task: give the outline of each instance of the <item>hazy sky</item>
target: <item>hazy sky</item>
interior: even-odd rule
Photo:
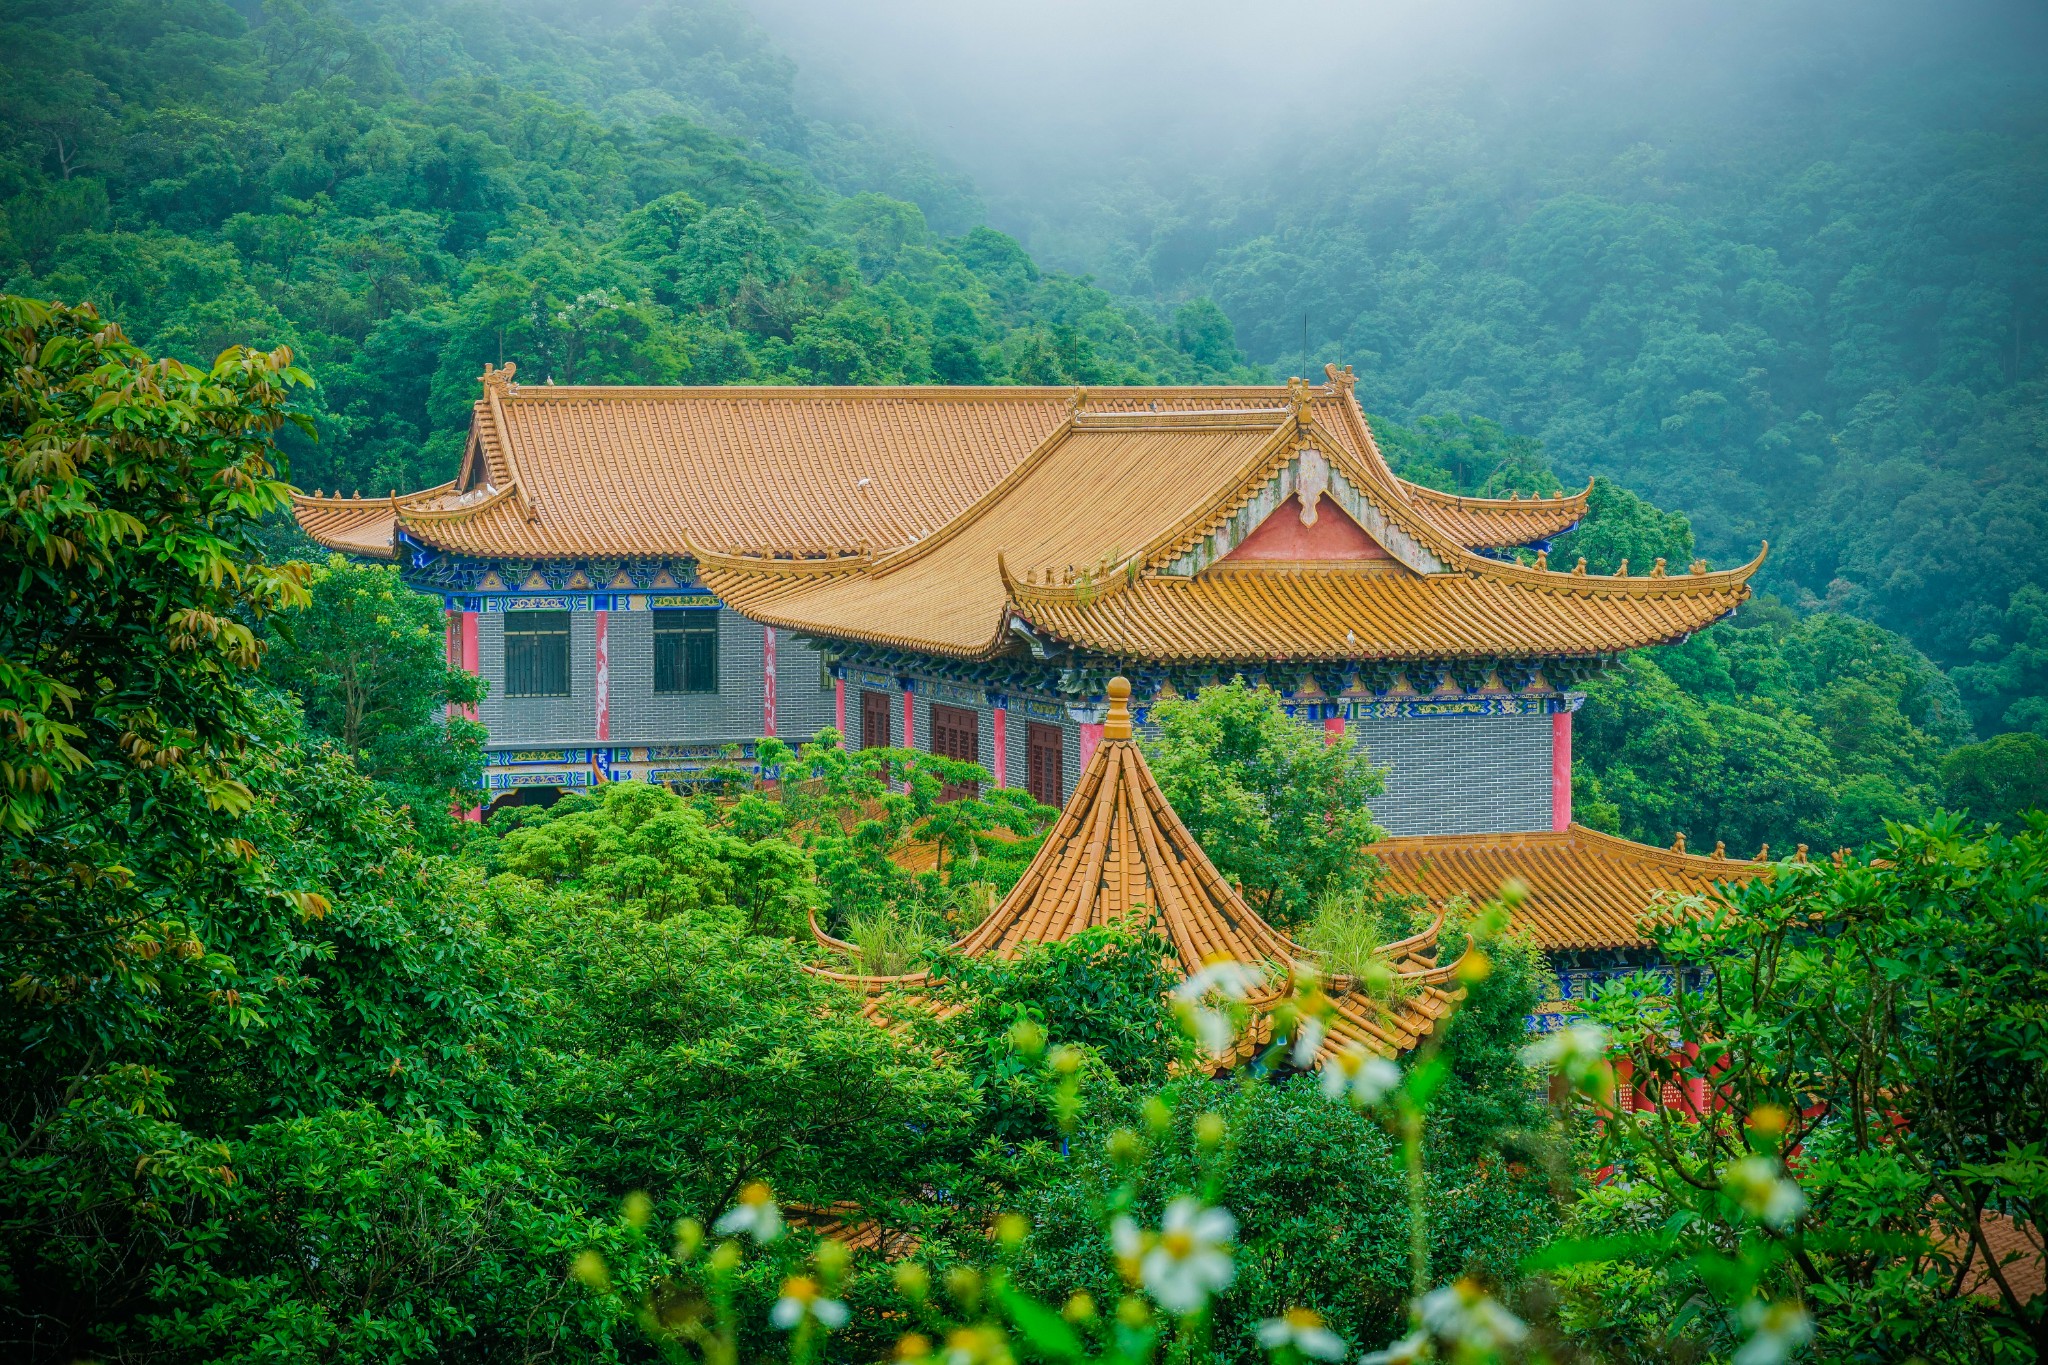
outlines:
[[[993,189],[1012,177],[1039,182],[1076,158],[1228,156],[1256,149],[1274,136],[1329,137],[1360,110],[1433,82],[1481,80],[1509,92],[1570,99],[1575,92],[1698,90],[1708,98],[1851,79],[1874,64],[1956,51],[2039,51],[2045,5],[2037,0],[1353,0],[1008,0],[745,0],[800,66],[800,88],[829,110],[867,120],[881,114],[959,161]]]

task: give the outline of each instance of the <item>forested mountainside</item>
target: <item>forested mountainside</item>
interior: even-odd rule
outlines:
[[[1676,109],[1652,90],[1547,89],[1540,100],[1477,85],[1424,91],[1359,126],[1323,125],[1254,163],[1168,176],[1134,164],[1054,190],[1009,214],[1028,241],[1134,295],[1214,297],[1252,359],[1281,373],[1350,360],[1368,408],[1406,421],[1423,414],[1480,414],[1543,442],[1568,481],[1600,472],[1693,519],[1704,550],[1724,560],[1773,543],[1760,585],[1802,606],[1844,609],[1904,633],[1954,674],[1982,730],[2048,728],[2048,561],[2037,550],[2048,507],[2048,104],[2040,79],[1991,59],[1961,70],[1886,70],[1846,89],[1827,51],[1831,30],[1807,54],[1770,54],[1803,75],[1793,91],[1736,86],[1708,106]]]
[[[153,350],[209,358],[231,342],[289,346],[315,376],[319,444],[293,447],[293,477],[305,487],[400,488],[439,482],[453,466],[482,364],[515,359],[524,380],[556,383],[929,382],[1117,383],[1230,379],[1241,372],[1222,315],[1201,301],[1155,316],[1072,277],[1041,272],[1013,240],[971,223],[973,200],[917,156],[852,130],[799,122],[790,110],[787,67],[746,20],[720,5],[578,6],[558,19],[544,6],[278,0],[240,10],[215,0],[15,0],[0,11],[6,79],[0,102],[0,276],[12,291],[95,303]],[[917,194],[957,236],[937,232],[918,205],[863,186]]]
[[[1217,289],[1263,356],[1290,371],[1285,315],[1313,296],[1312,322],[1359,309],[1345,339],[1389,456],[1407,477],[1467,492],[1547,491],[1612,457],[1623,478],[1601,487],[1592,524],[1559,547],[1608,572],[1621,560],[1689,562],[1697,548],[1729,561],[1770,525],[1763,498],[1727,511],[1750,475],[1725,471],[1727,443],[1658,415],[1672,385],[1705,385],[1689,355],[1723,355],[1704,318],[1761,354],[1790,343],[1704,299],[1716,289],[1786,325],[1804,316],[1770,257],[1716,245],[1682,200],[1652,196],[1649,161],[1604,199],[1578,189],[1518,227],[1502,201],[1506,160],[1475,158],[1433,218],[1420,208],[1450,164],[1414,152],[1462,125],[1422,119],[1406,154],[1382,145],[1347,209],[1309,220],[1241,204],[1206,235],[1161,223],[1142,258],[1112,269],[1125,288],[1171,300],[1139,303],[1037,265],[1014,240],[977,223],[973,188],[903,141],[798,114],[789,63],[741,11],[697,0],[638,6],[277,1],[241,10],[210,0],[10,3],[0,7],[7,81],[0,111],[0,265],[8,289],[95,304],[151,349],[204,360],[231,343],[288,344],[312,375],[316,442],[285,432],[295,483],[377,491],[438,483],[453,471],[482,364],[513,360],[528,382],[1199,382],[1268,377],[1243,362],[1226,315],[1191,283]],[[2022,385],[1975,392],[1959,379],[1912,400],[1970,428],[1990,482],[1963,463],[1892,453],[1882,480],[1841,485],[1831,497],[1893,489],[1897,506],[1821,522],[1844,539],[1878,534],[1900,507],[1947,499],[1901,546],[1944,544],[1944,565],[1989,557],[1954,594],[1958,620],[1999,590],[2007,624],[1980,625],[1951,676],[1891,632],[1842,615],[1762,603],[1679,651],[1652,652],[1596,686],[1577,753],[1581,820],[1660,844],[1676,830],[1747,853],[1764,843],[1857,844],[1944,805],[2002,819],[2048,786],[2048,744],[1975,746],[1961,683],[1985,732],[2033,723],[2048,653],[2048,601],[2035,586],[2025,465],[2039,446],[1994,440],[1989,413],[2017,432],[2029,418]],[[1863,260],[1863,238],[1842,249],[1867,293],[1870,338],[1899,334],[1893,276]],[[1841,466],[1862,458],[1803,415],[1798,458]],[[373,770],[407,800],[410,767],[439,772],[417,747]],[[1884,615],[1838,566],[1831,605]],[[1603,407],[1590,399],[1612,370],[1641,391]],[[1673,292],[1659,283],[1683,261],[1700,288]],[[1494,381],[1516,355],[1547,377]],[[1834,204],[1840,176],[1820,179],[1808,198]],[[1625,490],[1668,489],[1662,511]]]

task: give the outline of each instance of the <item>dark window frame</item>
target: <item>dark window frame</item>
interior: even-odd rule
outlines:
[[[1063,805],[1062,792],[1064,785],[1064,731],[1058,725],[1032,721],[1026,725],[1026,790],[1040,804],[1056,807]]]
[[[966,762],[980,763],[980,713],[974,709],[935,703],[930,708],[928,752]],[[947,783],[942,786],[941,801],[951,801],[980,794],[977,783]]]
[[[506,613],[504,632],[504,695],[508,698],[571,697],[573,686],[569,655],[573,633],[569,610],[536,610]]]
[[[672,608],[653,611],[653,692],[658,695],[716,695],[719,691],[718,608]]]
[[[861,694],[861,748],[892,747],[894,728],[893,722],[894,694],[874,689],[862,689]]]

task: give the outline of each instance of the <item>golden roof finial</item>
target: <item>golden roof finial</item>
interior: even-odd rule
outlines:
[[[509,391],[516,371],[516,362],[508,362],[498,366],[494,366],[487,362],[481,377],[481,383],[487,393],[495,392],[502,397]]]
[[[1312,394],[1308,381],[1297,376],[1289,379],[1287,385],[1289,401],[1293,408],[1296,421],[1305,425],[1308,420]]]
[[[1355,387],[1357,377],[1351,365],[1347,363],[1340,368],[1333,361],[1324,365],[1325,377],[1334,390],[1349,391]]]
[[[1677,831],[1674,836],[1674,841],[1670,851],[1682,854],[1686,853],[1686,837],[1683,831]]]
[[[1077,413],[1085,409],[1089,391],[1087,386],[1077,386],[1070,397],[1068,405],[1069,413]]]
[[[1658,557],[1654,563],[1651,576],[1659,578],[1665,577],[1667,561],[1662,557]]]
[[[1628,576],[1629,562],[1627,558],[1621,559],[1615,572],[1615,576],[1624,578]]]
[[[1754,861],[1763,862],[1768,862],[1770,859],[1770,847],[1767,842],[1762,844]]]
[[[1585,575],[1587,572],[1587,561],[1585,557],[1581,555],[1572,571],[1574,575]]]
[[[1106,689],[1109,700],[1109,706],[1102,735],[1103,740],[1129,740],[1132,736],[1132,725],[1128,702],[1131,691],[1131,683],[1119,674],[1109,681]]]
[[[1539,550],[1536,555],[1535,568],[1540,571],[1549,571],[1547,550]]]
[[[1696,558],[1691,564],[1689,571],[1693,576],[1704,576],[1708,570],[1707,561],[1703,558]]]
[[[1712,856],[1717,859],[1726,859],[1726,850],[1725,841],[1717,841]]]
[[[1797,846],[1795,858],[1795,862],[1805,864],[1808,860],[1808,845],[1802,843]]]

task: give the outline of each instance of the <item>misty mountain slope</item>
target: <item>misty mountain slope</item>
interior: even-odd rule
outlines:
[[[29,4],[0,7],[0,285],[11,291],[94,302],[151,349],[208,359],[229,343],[289,344],[318,379],[319,443],[294,445],[292,476],[304,486],[389,488],[433,484],[453,472],[482,364],[513,360],[532,383],[1116,383],[1229,380],[1245,374],[1214,305],[1198,302],[1165,314],[1126,306],[1083,280],[1042,272],[1013,240],[982,227],[955,236],[936,231],[916,204],[870,191],[844,195],[809,169],[865,135],[793,119],[772,50],[748,46],[745,22],[716,5],[670,4],[591,18],[574,42],[538,8],[456,3],[334,5],[275,0],[252,20],[214,0]]]

